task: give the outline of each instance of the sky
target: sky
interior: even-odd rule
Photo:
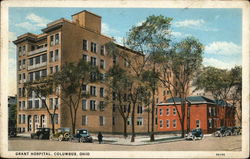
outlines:
[[[72,15],[83,10],[87,10],[102,17],[102,33],[107,36],[114,37],[118,43],[122,43],[131,27],[142,23],[149,15],[161,15],[173,18],[173,21],[171,22],[172,40],[177,42],[189,36],[192,36],[198,39],[204,46],[203,64],[206,66],[212,66],[225,69],[229,69],[237,65],[242,65],[242,9],[225,8],[223,9],[216,8],[216,9],[210,8],[208,9],[204,8],[200,9],[196,8],[187,9],[177,8],[44,8],[40,7],[18,8],[11,7],[9,10],[9,67],[8,84],[9,86],[8,95],[16,95],[16,48],[12,41],[16,39],[20,35],[29,32],[38,34],[42,33],[41,29],[45,28],[48,23],[61,18],[65,18],[71,21],[71,15]]]

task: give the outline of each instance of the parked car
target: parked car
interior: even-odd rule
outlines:
[[[70,140],[71,141],[85,142],[89,142],[92,143],[93,141],[93,139],[90,135],[88,131],[89,130],[83,129],[77,129],[76,133],[75,135],[71,135]]]
[[[232,127],[232,135],[241,135],[241,127]]]
[[[12,127],[10,128],[9,126],[8,131],[8,136],[11,137],[15,137],[17,135],[17,131],[16,128]]]
[[[234,133],[231,132],[233,131],[231,127],[226,127],[225,130],[226,128],[225,133],[226,136],[230,136]]]
[[[229,131],[227,128],[228,127],[219,127],[221,128],[217,128],[217,129],[213,134],[214,136],[219,137],[223,137],[228,135]]]
[[[31,134],[31,138],[34,139],[49,139],[50,137],[50,130],[51,132],[50,128],[37,128],[36,132]]]
[[[50,138],[52,140],[64,141],[68,141],[70,138],[71,133],[71,129],[69,128],[59,128],[55,131],[57,132],[54,134],[51,133]]]
[[[203,139],[204,137],[202,130],[203,129],[197,128],[195,129],[192,130],[192,131],[185,135],[186,140],[191,140],[189,139],[194,140],[199,139]]]

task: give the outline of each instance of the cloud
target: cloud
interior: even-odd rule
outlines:
[[[190,20],[178,21],[173,24],[177,27],[186,27],[191,28],[199,26],[201,26],[206,22],[202,19],[198,19],[200,20]]]
[[[203,61],[204,66],[211,66],[224,69],[230,69],[234,67],[236,65],[240,65],[240,62],[234,60],[230,61],[226,61],[226,62],[213,58],[204,58]]]
[[[241,53],[242,51],[241,46],[238,45],[232,42],[220,41],[216,41],[212,43],[211,43],[206,46],[205,47],[205,52],[209,54],[228,55],[242,54]]]
[[[31,31],[37,31],[35,30],[39,29],[43,27],[46,27],[46,24],[50,22],[51,21],[47,19],[39,16],[33,13],[29,14],[24,18],[27,20],[27,21],[16,24],[17,27],[20,27],[26,30]]]
[[[103,34],[107,34],[109,36],[114,36],[114,35],[119,33],[119,31],[112,28],[110,28],[110,26],[106,23],[102,23],[102,27],[101,25],[102,29],[102,32]]]
[[[218,29],[214,28],[208,27],[206,23],[203,19],[196,19],[198,20],[190,19],[186,19],[188,20],[178,21],[173,23],[173,26],[179,28],[187,28],[199,30],[206,31],[218,31]]]
[[[118,44],[122,45],[123,47],[125,40],[125,38],[116,36],[114,38]]]
[[[176,38],[184,38],[189,36],[193,36],[191,34],[187,34],[179,32],[171,31],[171,35],[175,37]]]
[[[36,24],[36,26],[42,27],[46,27],[46,24],[49,23],[50,20],[47,19],[39,16],[33,13],[32,13],[28,15],[27,15],[25,19],[26,19]]]

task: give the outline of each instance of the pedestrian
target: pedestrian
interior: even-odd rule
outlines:
[[[101,144],[103,136],[101,132],[98,133],[98,138],[99,144]]]

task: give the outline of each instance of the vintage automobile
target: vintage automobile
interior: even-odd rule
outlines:
[[[51,133],[50,138],[50,140],[66,141],[68,141],[70,138],[71,133],[71,129],[69,128],[59,128],[55,131],[57,132],[54,134]]]
[[[92,143],[93,141],[93,139],[90,135],[88,131],[89,130],[83,129],[77,129],[76,133],[75,135],[71,135],[70,140],[71,141],[85,142],[89,142]]]
[[[212,134],[217,137],[221,137],[228,136],[229,132],[230,133],[228,128],[226,127],[223,127],[219,128]]]
[[[50,128],[37,128],[36,132],[31,134],[31,138],[34,139],[49,139],[50,135],[50,130],[51,132]]]
[[[204,137],[202,130],[203,129],[197,128],[195,129],[192,130],[192,131],[185,135],[186,140],[190,140],[203,139]]]
[[[11,137],[16,137],[17,133],[16,128],[12,127],[9,127],[8,130],[8,136]]]
[[[241,135],[241,127],[233,127],[231,128],[232,132],[232,135]]]

